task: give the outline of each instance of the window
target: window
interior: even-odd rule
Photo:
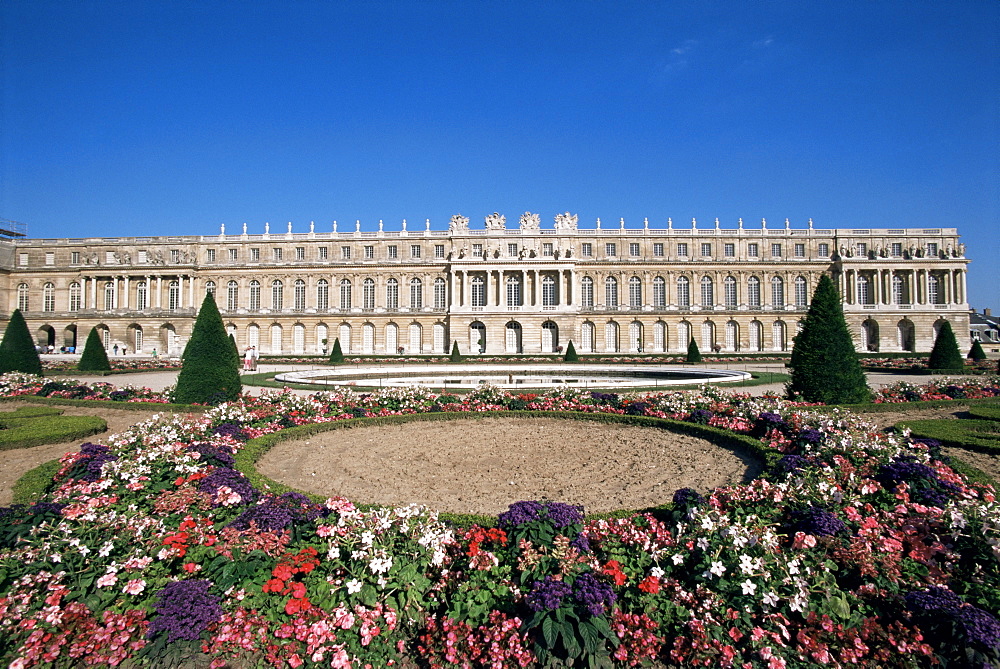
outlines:
[[[547,275],[542,277],[542,306],[553,307],[558,304],[558,299],[555,279],[551,276]]]
[[[825,243],[820,243],[818,246],[818,255],[821,257],[826,258],[830,256],[829,248],[829,244]]]
[[[483,244],[477,243],[472,245],[472,256],[479,258],[483,257]]]
[[[146,281],[142,281],[137,284],[136,293],[136,310],[143,311],[148,307],[148,287]],[[72,300],[72,285],[71,287],[71,302]]]
[[[615,277],[607,277],[605,284],[606,291],[605,302],[608,307],[618,307],[618,284]]]
[[[179,250],[170,250],[169,255],[170,253],[170,261],[173,265],[179,263],[180,258],[180,254]]]
[[[232,280],[227,283],[227,309],[230,311],[234,311],[238,309],[239,305],[239,292],[238,283],[234,280]]]
[[[706,257],[710,257],[712,254],[712,247],[711,243],[701,243],[701,256]]]
[[[594,305],[594,292],[593,279],[589,277],[583,277],[581,281],[581,293],[580,297],[581,301],[581,306],[585,308],[592,308]]]
[[[772,292],[771,301],[774,308],[783,308],[785,304],[784,293],[784,284],[782,278],[776,276],[771,279]]]
[[[747,290],[747,304],[752,308],[760,308],[761,304],[760,285],[760,278],[752,276],[748,279]]]
[[[542,255],[546,257],[552,257],[554,253],[553,243],[543,243],[543,248]]]
[[[518,245],[515,243],[507,243],[507,255],[510,257],[516,257],[518,254]]]
[[[794,246],[794,257],[799,258],[805,258],[805,245],[802,243],[796,243]]]
[[[328,247],[323,246],[317,248],[317,255],[319,260],[324,261],[328,260],[329,256],[329,251]]]
[[[414,277],[410,281],[410,308],[414,310],[420,310],[423,306],[423,300],[422,283],[419,278]]]
[[[305,260],[305,247],[295,247],[295,261],[301,261]]]
[[[272,293],[271,308],[276,311],[279,311],[283,309],[283,282],[280,280],[274,280],[272,283]]]
[[[857,302],[863,305],[872,303],[869,300],[869,281],[867,276],[863,275],[859,275],[857,278],[856,288],[857,292]]]
[[[272,257],[274,261],[281,261],[283,256],[283,249],[279,247],[272,248]]]
[[[629,243],[629,256],[636,257],[640,256],[640,243]]]
[[[938,243],[926,243],[926,255],[930,257],[934,257],[938,256]],[[26,261],[21,263],[26,265]]]
[[[617,254],[617,247],[616,243],[606,243],[605,248],[605,255],[609,257],[615,257]]]
[[[700,305],[704,308],[712,308],[714,305],[714,285],[712,279],[707,276],[703,276],[700,283],[701,285],[701,298]]]
[[[46,283],[43,287],[43,312],[55,312],[55,287],[53,283]]]
[[[398,256],[398,247],[395,245],[389,245],[387,248],[387,257],[390,259],[396,259]]]
[[[250,262],[260,262],[260,248],[250,248]]]
[[[653,243],[653,257],[664,257],[664,243]]]
[[[250,311],[260,311],[260,281],[255,280],[250,282]]]
[[[180,304],[180,289],[179,282],[175,280],[170,282],[168,286],[168,309],[175,310],[179,308]]]
[[[375,281],[371,278],[366,278],[363,283],[363,308],[366,310],[371,310],[375,308]],[[342,295],[342,304],[343,302],[343,293]],[[346,308],[342,306],[341,308]]]
[[[352,306],[352,285],[350,280],[345,278],[340,281],[339,301],[341,310],[349,310]],[[372,309],[374,306],[374,282],[370,279],[366,279],[365,283],[372,282]]]
[[[351,246],[342,246],[340,250],[341,250],[341,260],[351,260]]]
[[[434,257],[437,259],[441,259],[445,258],[445,246],[441,244],[434,245]]]
[[[228,249],[229,255],[229,262],[236,262],[238,259],[238,249],[234,248],[230,248],[232,249]]]
[[[856,243],[856,252],[858,257],[867,257],[868,252],[866,243]]]
[[[399,306],[399,283],[397,279],[393,278],[389,278],[386,283],[386,308],[389,310],[398,310]]]
[[[664,277],[656,276],[653,281],[653,306],[657,308],[663,308],[666,306],[665,283]]]
[[[23,312],[29,310],[29,288],[26,283],[18,284],[18,309]]]
[[[298,311],[304,310],[306,306],[306,285],[304,280],[298,279],[294,282],[293,293],[293,308]]]
[[[794,302],[796,307],[805,307],[808,303],[807,283],[805,278],[799,275],[794,281]]]
[[[410,245],[410,258],[417,259],[421,258],[421,245]]]
[[[260,310],[261,306],[261,285],[257,280],[252,280],[249,285],[249,309],[255,311]]]
[[[782,257],[782,245],[779,243],[772,243],[771,246],[771,257]]]
[[[593,248],[591,243],[582,243],[581,250],[581,256],[586,257],[593,257]]]
[[[677,243],[677,257],[684,257],[688,256],[688,243]]]
[[[891,255],[894,257],[902,257],[902,243],[892,243],[890,249],[891,247]]]
[[[942,304],[939,279],[936,274],[930,274],[928,277],[928,301],[932,304]]]
[[[206,292],[211,295],[215,300],[216,285],[214,281],[206,281]]]
[[[631,277],[629,280],[629,306],[633,308],[640,308],[642,305],[642,287],[641,280],[637,277]]]
[[[759,245],[756,243],[749,243],[748,246],[748,251],[747,255],[750,257],[759,257]]]
[[[735,278],[729,275],[724,281],[724,303],[726,308],[737,308],[737,283]]]
[[[27,253],[19,253],[19,266],[28,266],[29,262],[29,257]]]
[[[77,282],[72,282],[69,287],[69,311],[73,312],[78,311],[81,309],[82,298],[81,285]],[[137,302],[136,308],[141,310],[145,308],[143,305],[141,308]]]
[[[363,247],[364,259],[368,260],[372,260],[375,256],[374,247],[373,245],[366,245]]]
[[[210,263],[214,263],[216,260],[216,249],[206,249],[206,262]]]
[[[329,308],[329,282],[325,279],[319,279],[317,283],[317,298],[316,303],[318,311],[327,311]]]
[[[434,282],[434,308],[438,310],[445,309],[447,305],[447,285],[445,279],[438,277]]]
[[[483,277],[477,275],[471,279],[471,306],[476,307],[484,307],[486,298],[485,291],[485,282]]]
[[[681,276],[677,280],[677,302],[678,306],[686,308],[690,307],[690,280],[686,277]]]
[[[81,261],[80,252],[76,251],[71,252],[71,264],[78,265]],[[140,254],[142,253],[144,252],[140,252]]]
[[[508,306],[522,306],[521,284],[518,276],[509,276],[506,280],[506,302]]]
[[[45,252],[45,265],[50,266],[55,264],[55,252]]]
[[[892,278],[892,286],[893,304],[907,304],[905,292],[905,285],[902,277],[894,274]]]

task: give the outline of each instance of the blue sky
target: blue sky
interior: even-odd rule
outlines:
[[[683,222],[736,227],[738,220],[805,227],[810,216],[818,227],[958,227],[972,259],[968,290],[972,306],[1000,308],[1000,3],[991,1],[767,2],[321,2],[317,1],[193,2],[3,0],[0,8],[0,217],[23,222],[32,237],[216,234],[224,222],[229,232],[284,228],[330,230],[332,220],[397,230],[401,219],[442,230],[458,211],[478,225],[493,210],[515,220],[524,211],[538,212],[547,226],[557,212],[576,212],[583,228],[625,217],[627,227]]]

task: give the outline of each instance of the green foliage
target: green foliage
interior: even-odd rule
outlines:
[[[207,293],[198,314],[191,337],[182,356],[182,366],[174,393],[174,401],[181,403],[217,404],[237,399],[242,389],[239,373],[240,365],[238,353],[231,343],[212,295]]]
[[[335,339],[331,354],[330,353],[329,362],[332,364],[339,364],[344,362],[344,356],[340,342],[339,337]]]
[[[230,333],[229,335],[229,339],[231,343],[234,353],[238,361],[241,358],[239,350],[234,334]]]
[[[1000,421],[1000,406],[974,406],[969,408],[967,412],[971,418],[995,421]]]
[[[964,361],[956,340],[950,321],[944,320],[939,330],[928,360],[928,367],[933,370],[961,371],[964,367]]]
[[[26,323],[19,309],[15,309],[8,322],[3,338],[0,342],[0,374],[11,372],[21,372],[42,375],[42,365],[35,344],[32,339]]]
[[[867,402],[871,395],[844,317],[839,293],[831,278],[824,274],[819,281],[800,331],[796,336],[790,362],[791,378],[787,386],[788,397],[800,397],[806,401],[834,404]]]
[[[453,346],[449,358],[449,362],[457,363],[462,361],[462,357],[460,353],[457,341],[453,341]]]
[[[0,450],[27,448],[45,444],[66,442],[106,431],[108,426],[102,418],[87,416],[61,416],[61,410],[44,407],[30,407],[23,410],[0,413]]]
[[[111,366],[107,354],[100,337],[98,330],[95,327],[91,329],[86,341],[82,355],[77,365],[77,369],[81,371],[111,371]]]
[[[56,459],[44,463],[30,470],[15,482],[12,488],[12,503],[30,505],[37,501],[51,486],[54,478],[63,465]]]
[[[564,362],[577,362],[579,358],[572,340],[571,339],[568,343],[566,351],[564,357]]]
[[[687,363],[697,363],[702,361],[702,356],[695,340],[692,336],[687,349],[686,360]]]
[[[911,428],[911,437],[937,439],[943,446],[961,448],[1000,456],[1000,422],[990,420],[968,419],[955,420],[949,419],[902,421],[896,426]]]
[[[973,343],[968,355],[968,358],[975,361],[981,361],[987,359],[986,353],[983,349],[979,340],[977,338]]]

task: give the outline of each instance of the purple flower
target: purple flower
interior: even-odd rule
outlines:
[[[759,438],[765,436],[773,429],[784,430],[787,426],[782,417],[778,414],[771,412],[762,412],[757,418],[751,432],[752,435]]]
[[[564,582],[548,578],[542,581],[535,581],[531,590],[526,597],[526,604],[535,612],[554,610],[560,607],[564,599],[571,594],[572,590],[570,586]]]
[[[284,529],[297,522],[309,522],[329,514],[329,510],[322,506],[314,503],[301,493],[290,492],[281,495],[268,497],[260,503],[247,509],[229,524],[236,529],[248,529],[252,520],[260,531],[276,531]]]
[[[251,504],[258,496],[250,481],[241,473],[229,467],[219,466],[214,469],[204,478],[199,481],[198,487],[199,491],[206,493],[215,498],[220,488],[225,486],[240,496],[244,504]]]
[[[178,640],[196,641],[211,623],[218,621],[224,612],[220,604],[220,598],[209,593],[211,582],[201,579],[171,582],[157,593],[158,600],[154,608],[157,615],[152,619],[147,635],[150,639],[158,634],[167,633],[167,644]]]
[[[96,481],[101,477],[102,469],[107,462],[118,460],[118,456],[111,453],[111,449],[106,446],[87,442],[80,447],[81,458],[75,464],[68,476],[72,478],[89,481]]]
[[[810,464],[810,460],[804,456],[793,454],[786,454],[779,459],[775,465],[776,470],[783,473],[790,473],[800,471]]]
[[[680,507],[689,507],[701,505],[705,502],[705,498],[692,488],[681,488],[674,492],[673,499],[673,505]]]
[[[610,584],[600,581],[592,573],[584,573],[577,578],[573,586],[574,599],[588,610],[594,616],[602,616],[606,611],[610,609],[617,599]]]
[[[202,461],[215,466],[234,468],[235,464],[235,459],[231,449],[227,446],[223,444],[216,445],[211,443],[194,443],[189,446],[189,448],[199,453],[201,462]]]
[[[795,512],[791,515],[794,522],[793,530],[817,536],[833,536],[848,531],[846,525],[834,513],[815,506]]]
[[[688,419],[689,422],[700,424],[708,424],[709,420],[715,415],[712,411],[704,409],[696,409],[690,412]]]
[[[628,404],[625,411],[627,415],[637,416],[641,416],[645,415],[648,404],[643,402],[637,402],[639,401]]]
[[[953,616],[963,604],[961,598],[949,589],[943,587],[931,586],[926,590],[907,593],[904,598],[908,609],[919,614],[934,614],[945,613]]]
[[[546,520],[550,522],[557,528],[563,528],[583,522],[583,507],[548,501],[521,501],[510,505],[507,511],[498,515],[498,525],[503,529],[508,531],[539,520]]]
[[[806,428],[801,430],[794,440],[797,446],[801,448],[806,448],[819,446],[825,438],[825,434],[821,431],[810,428]]]
[[[240,441],[247,441],[247,435],[245,434],[239,421],[232,422],[226,422],[214,427],[212,431],[214,435],[227,436]]]

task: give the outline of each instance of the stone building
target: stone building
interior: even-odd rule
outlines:
[[[362,231],[358,222],[348,230],[293,232],[291,223],[281,232],[226,234],[193,236],[39,239],[0,239],[0,296],[6,315],[19,307],[40,345],[59,348],[81,345],[92,327],[98,327],[108,348],[125,346],[129,352],[180,354],[206,290],[214,293],[225,323],[241,349],[252,344],[265,354],[318,354],[328,352],[337,337],[346,353],[447,353],[455,340],[463,353],[534,353],[560,351],[571,339],[579,352],[655,353],[684,351],[693,336],[702,351],[787,352],[820,275],[827,272],[841,285],[847,319],[859,351],[929,351],[941,319],[948,319],[957,333],[969,331],[964,249],[954,228],[844,229],[794,228],[789,225],[729,229],[688,225],[626,228],[624,221],[582,230],[570,213],[556,215],[553,227],[543,227],[538,214],[525,213],[514,228],[499,213],[486,217],[484,229],[470,229],[468,217],[452,216],[448,230],[432,230],[429,221],[418,228]]]

